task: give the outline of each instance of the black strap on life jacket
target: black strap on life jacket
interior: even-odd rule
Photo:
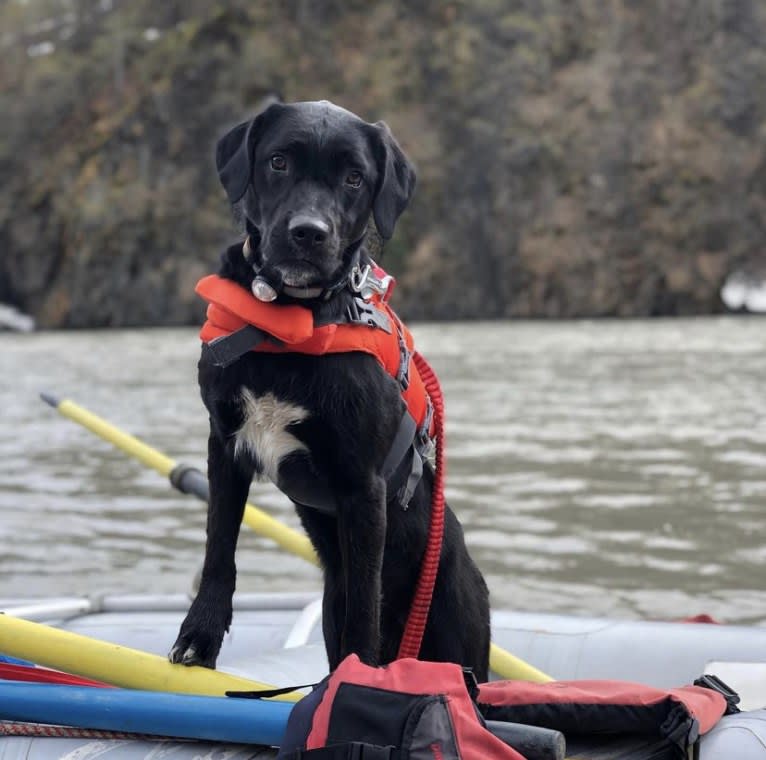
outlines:
[[[265,331],[252,325],[247,325],[227,335],[221,336],[203,345],[203,350],[213,365],[221,368],[225,368],[232,364],[255,347],[268,340],[280,342]]]

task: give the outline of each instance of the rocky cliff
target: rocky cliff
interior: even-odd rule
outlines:
[[[34,314],[46,327],[196,323],[202,313],[192,291],[195,280],[214,266],[221,246],[236,233],[212,165],[212,147],[222,130],[251,113],[263,96],[277,91],[289,100],[328,98],[370,119],[386,119],[419,168],[418,194],[387,249],[385,265],[399,277],[398,307],[412,318],[556,317],[711,313],[722,310],[719,291],[729,272],[760,272],[766,261],[766,7],[762,0],[503,0],[394,2],[357,0],[94,1],[12,0],[0,8],[3,66],[0,70],[0,298]]]

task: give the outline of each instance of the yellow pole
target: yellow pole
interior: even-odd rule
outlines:
[[[0,651],[11,656],[33,661],[41,665],[126,688],[214,696],[224,696],[226,691],[260,690],[274,688],[269,685],[199,666],[173,665],[165,658],[70,632],[0,614]],[[296,702],[302,695],[291,693],[273,698],[283,701]]]
[[[79,424],[148,467],[167,478],[178,463],[137,438],[121,430],[104,419],[68,399],[60,400],[46,394],[41,394],[43,399],[64,416]],[[245,508],[243,522],[257,534],[273,540],[281,547],[292,554],[316,564],[317,560],[313,547],[307,537],[278,521],[259,508],[248,503]]]
[[[552,681],[552,677],[492,642],[490,646],[490,669],[503,678],[506,679],[528,681],[538,683],[544,683]]]
[[[63,415],[76,422],[167,478],[177,463],[162,453],[70,400],[59,400],[47,394],[40,394],[44,401],[54,407]],[[243,522],[258,534],[272,539],[285,550],[317,565],[317,558],[309,539],[288,527],[253,505],[247,504]],[[490,668],[502,678],[538,682],[552,681],[551,677],[493,643],[490,649]]]

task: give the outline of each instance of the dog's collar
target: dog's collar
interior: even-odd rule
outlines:
[[[295,287],[283,284],[280,290],[284,295],[300,300],[328,300],[334,295],[348,286],[355,292],[361,292],[361,286],[365,285],[367,279],[365,270],[360,269],[360,254],[365,235],[359,238],[344,251],[344,258],[348,261],[341,276],[331,285],[327,287]],[[265,301],[274,300],[279,293],[264,279],[259,279],[259,271],[254,268],[256,275],[252,289],[256,298]],[[252,253],[249,234],[243,243],[242,252],[246,260]],[[361,279],[361,285],[357,285]]]

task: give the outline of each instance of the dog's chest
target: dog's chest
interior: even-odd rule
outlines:
[[[235,436],[235,454],[239,455],[246,452],[255,458],[262,474],[277,483],[280,463],[288,456],[299,451],[309,452],[306,446],[289,429],[305,420],[310,416],[308,410],[299,405],[279,399],[271,391],[257,396],[250,390],[244,387],[241,392],[242,423]]]

